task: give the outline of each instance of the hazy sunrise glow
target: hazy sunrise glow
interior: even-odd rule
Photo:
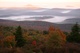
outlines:
[[[52,8],[80,8],[80,0],[0,0],[0,7],[8,7],[6,8],[13,7],[39,7]]]

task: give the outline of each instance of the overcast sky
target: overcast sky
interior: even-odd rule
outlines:
[[[8,7],[6,8],[13,7],[29,7],[36,8],[40,7],[49,8],[80,8],[80,0],[0,0],[0,7]]]

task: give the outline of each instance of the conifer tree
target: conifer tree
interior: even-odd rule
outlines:
[[[22,34],[22,30],[20,26],[18,26],[15,33],[13,34],[15,35],[16,47],[20,47],[24,46],[26,42],[25,43],[25,39],[24,39]]]
[[[73,42],[80,43],[80,32],[79,34],[80,30],[78,23],[76,23],[72,28],[72,30],[70,34],[71,35],[69,35],[67,40],[70,42]]]

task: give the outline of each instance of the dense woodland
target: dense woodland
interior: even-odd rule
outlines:
[[[0,53],[79,53],[80,51],[80,29],[78,23],[77,23],[72,27],[71,32],[64,32],[60,29],[53,26],[50,26],[48,30],[46,31],[42,31],[30,29],[25,29],[20,26],[16,27],[2,26],[0,26]]]

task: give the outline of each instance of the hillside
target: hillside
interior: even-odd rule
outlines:
[[[80,18],[69,18],[71,19],[67,19],[60,23],[70,24],[69,23],[73,24],[77,22],[80,24]]]
[[[23,27],[23,28],[30,29],[43,30],[48,30],[49,26],[53,25],[54,26],[63,30],[64,31],[70,31],[70,30],[73,25],[71,24],[58,24],[46,22],[40,21],[17,21],[5,20],[1,20],[0,18],[0,25],[13,26],[18,26],[19,25]]]

